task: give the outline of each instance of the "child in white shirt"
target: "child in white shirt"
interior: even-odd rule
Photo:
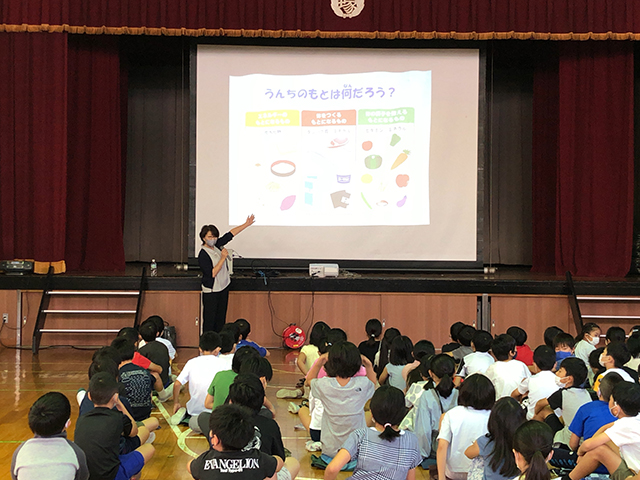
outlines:
[[[477,330],[474,334],[471,344],[474,352],[463,357],[455,377],[454,383],[458,386],[464,378],[475,373],[485,374],[489,366],[496,362],[492,355],[488,353],[491,348],[493,338],[491,334],[482,330]]]
[[[529,399],[527,415],[527,420],[531,420],[535,414],[535,408],[538,401],[544,398],[547,398],[561,387],[560,379],[552,372],[556,363],[556,354],[554,349],[545,345],[540,345],[534,351],[534,375],[523,379],[518,386],[510,395],[520,401],[527,395]]]
[[[531,376],[529,369],[524,363],[514,359],[516,352],[516,348],[515,339],[507,334],[502,334],[495,337],[492,346],[492,351],[497,361],[488,367],[485,374],[491,381],[495,389],[496,399],[511,395],[514,390],[519,386],[522,380]]]

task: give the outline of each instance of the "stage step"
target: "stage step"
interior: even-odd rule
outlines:
[[[146,268],[143,266],[140,278],[140,286],[139,291],[125,290],[54,290],[53,268],[50,268],[47,276],[33,333],[32,350],[34,356],[39,351],[42,334],[46,333],[87,334],[111,334],[118,333],[121,328],[90,328],[86,329],[68,328],[45,328],[45,323],[48,315],[56,315],[59,323],[69,321],[78,315],[103,315],[118,317],[129,315],[133,316],[133,322],[121,326],[138,326],[143,294],[146,288]],[[123,299],[123,296],[136,301],[136,309],[124,308],[129,305],[116,305],[121,309],[104,309],[112,303],[108,299]],[[52,298],[61,299],[61,306],[66,308],[49,308]],[[83,296],[85,299],[77,306],[86,308],[67,308],[76,305]],[[88,297],[101,297],[100,301],[96,298],[92,300]],[[64,301],[73,297],[74,301]],[[63,316],[68,315],[72,318],[67,318]]]
[[[628,297],[604,296],[600,297],[592,296],[577,296],[577,301],[583,301],[606,302],[636,302],[640,301],[640,297]]]
[[[636,320],[640,319],[640,316],[636,315],[595,315],[583,314],[582,317],[584,319],[602,319],[625,320]]]

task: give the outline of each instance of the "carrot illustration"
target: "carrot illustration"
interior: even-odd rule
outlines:
[[[392,170],[396,168],[406,161],[408,157],[409,154],[410,156],[410,151],[406,150],[405,150],[400,154],[398,156],[391,167]]]

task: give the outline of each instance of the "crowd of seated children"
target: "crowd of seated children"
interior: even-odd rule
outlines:
[[[492,352],[497,362],[490,365],[486,370],[485,374],[491,381],[495,389],[496,399],[511,395],[516,388],[520,385],[522,381],[531,375],[529,368],[522,362],[514,358],[516,354],[515,341],[509,334],[502,334],[495,337],[492,344]]]
[[[10,472],[12,480],[43,479],[49,478],[64,480],[87,480],[89,476],[85,452],[73,442],[67,439],[66,430],[70,423],[71,406],[69,401],[65,395],[59,392],[48,392],[37,399],[30,408],[28,415],[28,423],[34,437],[21,444],[13,453]]]
[[[514,398],[504,397],[496,402],[492,408],[489,417],[487,427],[488,433],[476,439],[473,444],[465,450],[465,455],[470,459],[479,459],[473,462],[467,479],[508,480],[518,476],[519,472],[513,453],[513,439],[517,428],[526,421],[525,412],[519,403]]]
[[[386,364],[378,379],[379,383],[382,385],[388,381],[390,385],[404,391],[406,390],[406,379],[402,375],[404,367],[414,361],[413,352],[413,344],[410,338],[401,334],[392,341],[389,357],[389,363]]]

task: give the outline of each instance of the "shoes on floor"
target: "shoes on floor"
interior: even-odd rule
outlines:
[[[306,450],[310,452],[314,452],[321,451],[322,449],[322,445],[320,441],[315,442],[312,440],[310,440],[306,442],[305,446]]]
[[[158,393],[158,398],[161,402],[165,402],[173,397],[173,383],[171,383],[171,384]]]
[[[80,406],[83,400],[86,395],[86,390],[81,388],[77,391],[76,398],[78,405]]]
[[[291,398],[301,398],[304,392],[302,390],[298,389],[290,390],[292,389],[281,389],[276,392],[276,397],[280,399]]]
[[[150,434],[145,444],[151,444],[155,441],[156,437],[156,436],[155,432],[150,432]]]
[[[294,426],[294,430],[302,431],[306,430],[306,429],[302,423],[299,423]]]
[[[289,412],[293,414],[297,414],[301,407],[301,406],[296,404],[293,402],[289,402],[288,409]]]
[[[174,426],[175,426],[181,423],[185,417],[187,412],[185,407],[181,407],[170,419],[170,424]]]

